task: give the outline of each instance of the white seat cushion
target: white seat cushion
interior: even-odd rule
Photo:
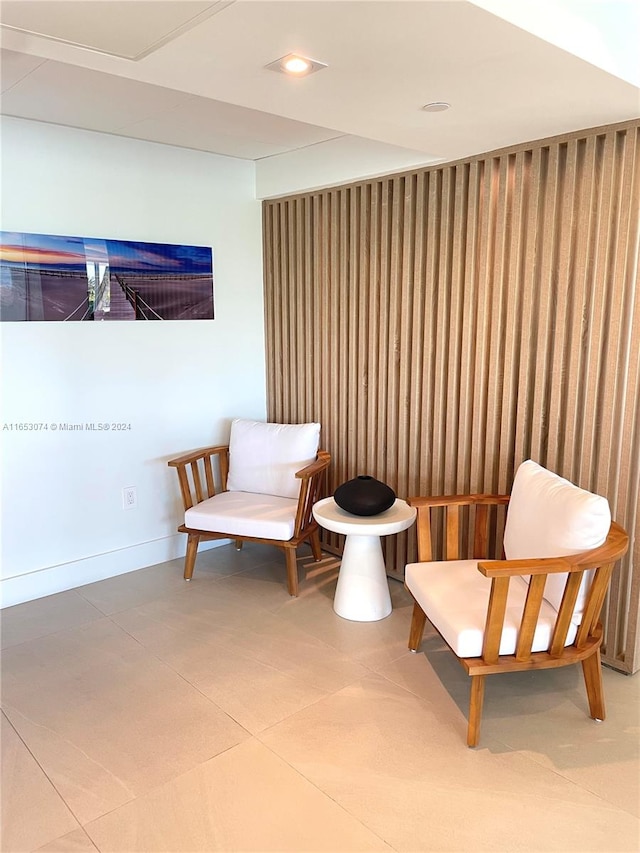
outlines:
[[[194,506],[185,512],[185,524],[188,528],[229,534],[230,538],[235,535],[287,541],[293,537],[297,507],[297,499],[268,495],[243,492],[223,492]]]
[[[611,522],[610,508],[606,498],[593,494],[574,485],[567,480],[529,460],[520,465],[515,476],[507,516],[504,538],[504,552],[508,560],[565,556],[596,548],[606,541]],[[567,577],[566,573],[548,576],[543,597],[555,608],[559,610]],[[573,618],[576,622],[581,618],[592,573],[586,573],[580,588]]]
[[[434,626],[458,657],[481,657],[491,582],[477,570],[478,561],[472,560],[416,563],[406,565],[405,584]],[[517,634],[529,585],[519,577],[511,578],[499,654],[513,654],[516,648]],[[532,651],[543,651],[548,648],[557,615],[557,611],[543,599],[538,623],[533,640]],[[575,640],[576,628],[573,624],[568,633],[566,646]]]
[[[229,491],[239,491],[273,495],[288,498],[299,498],[300,482],[294,474],[316,459],[319,444],[320,424],[312,423],[294,425],[259,422],[241,419],[232,421],[229,445],[229,470],[227,484]]]

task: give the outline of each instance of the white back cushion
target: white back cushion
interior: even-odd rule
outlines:
[[[612,520],[607,499],[584,490],[539,465],[531,460],[521,463],[515,476],[507,516],[504,538],[504,549],[507,560],[564,556],[596,548],[605,541]],[[560,607],[567,574],[549,575],[545,588],[544,597],[556,610]],[[574,619],[581,617],[590,578],[586,576],[583,580],[574,612]]]
[[[241,419],[232,421],[229,448],[229,472],[227,486],[230,491],[250,492],[298,499],[301,481],[295,478],[295,473],[316,459],[320,433],[320,424],[314,423],[294,425],[259,422]]]

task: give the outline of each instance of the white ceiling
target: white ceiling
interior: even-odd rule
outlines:
[[[257,0],[159,0],[5,0],[0,5],[2,60],[1,113],[261,161],[275,158],[279,166],[299,162],[303,151],[319,165],[344,156],[357,177],[359,151],[369,170],[376,159],[390,170],[415,164],[454,159],[524,141],[640,116],[640,72],[638,68],[639,4],[634,0],[517,0],[477,0]],[[292,79],[264,67],[290,51],[327,63],[327,68],[303,79]],[[430,101],[448,101],[452,106],[447,112],[427,113],[420,108]]]

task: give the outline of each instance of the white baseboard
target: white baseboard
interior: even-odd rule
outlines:
[[[8,607],[126,573],[184,556],[186,547],[186,537],[182,534],[176,534],[171,536],[66,563],[3,579],[0,583],[0,608]],[[226,544],[231,540],[215,540],[201,544],[199,552]]]

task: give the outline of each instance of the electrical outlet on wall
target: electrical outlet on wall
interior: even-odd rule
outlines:
[[[129,510],[137,507],[137,494],[135,486],[127,486],[122,488],[122,502],[124,510]]]

